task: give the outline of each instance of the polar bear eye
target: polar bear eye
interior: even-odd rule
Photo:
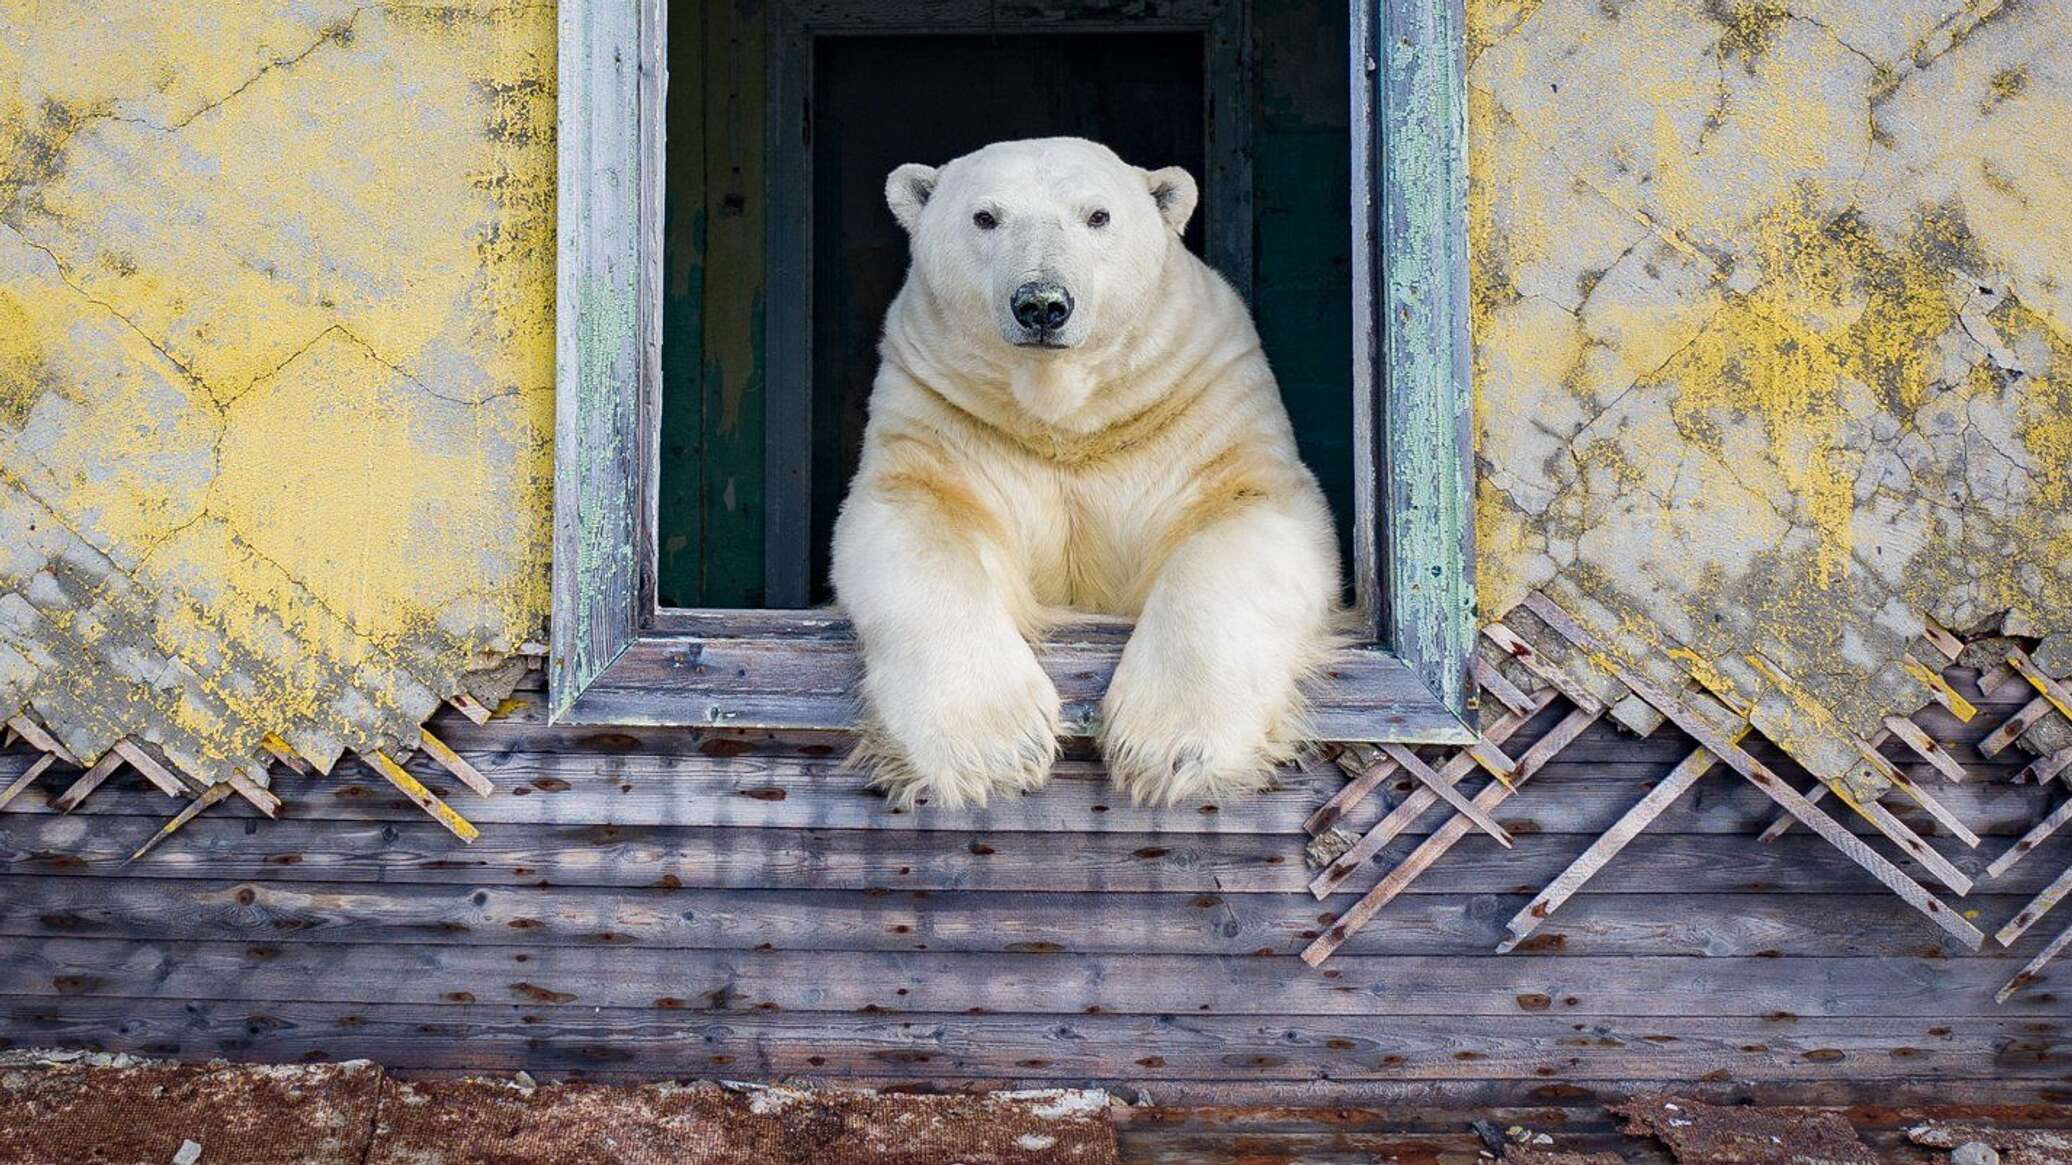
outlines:
[[[1086,220],[1089,227],[1098,229],[1107,225],[1110,220],[1110,213],[1103,209],[1092,212]]]
[[[994,215],[986,211],[979,211],[973,215],[972,221],[979,229],[989,231],[995,229],[998,224]]]

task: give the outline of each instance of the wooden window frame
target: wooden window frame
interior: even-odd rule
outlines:
[[[830,610],[680,610],[656,605],[655,540],[659,436],[666,0],[564,0],[559,9],[559,150],[555,498],[549,679],[551,716],[559,723],[809,729],[853,728],[860,662],[846,623]],[[1473,570],[1463,0],[1351,0],[1355,483],[1354,582],[1363,636],[1336,656],[1312,706],[1319,737],[1336,740],[1465,743],[1473,739],[1468,668],[1476,627]],[[1090,618],[1058,631],[1038,649],[1061,694],[1068,733],[1090,733],[1107,680],[1127,639],[1127,621]],[[772,27],[772,135],[788,122],[786,90],[808,77],[794,57],[815,29],[841,30],[843,0],[782,0]],[[809,374],[808,327],[792,304],[785,334],[771,317],[769,379]],[[1231,36],[1237,0],[1185,0],[1175,19]],[[936,30],[960,24],[986,25],[987,0],[927,0]],[[771,206],[773,257],[811,253],[778,237],[782,215],[805,213],[798,202]],[[1212,43],[1211,93],[1244,92],[1241,79],[1216,80]],[[804,200],[803,183],[774,181],[773,196]],[[1211,165],[1242,144],[1211,141]],[[1251,214],[1224,216],[1249,235]],[[1212,259],[1233,242],[1209,238]]]

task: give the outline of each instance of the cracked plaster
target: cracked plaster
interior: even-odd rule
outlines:
[[[1860,763],[1848,741],[1929,699],[1900,661],[1930,616],[1947,628],[2038,635],[2065,628],[2072,608],[2072,137],[2072,68],[2058,47],[2072,39],[2072,5],[2041,2],[1605,0],[1597,4],[1470,0],[1471,210],[1479,429],[1478,568],[1485,616],[1504,616],[1529,589],[1544,588],[1636,664],[1679,686],[1690,675],[1754,708],[1752,720],[1822,776],[1847,776]]]
[[[122,736],[140,736],[204,780],[263,771],[258,742],[270,730],[325,763],[346,749],[414,749],[418,724],[449,694],[501,697],[511,680],[498,661],[539,636],[546,605],[552,394],[554,19],[550,4],[183,3],[139,6],[0,0],[0,712],[30,707],[74,753],[91,759]]]

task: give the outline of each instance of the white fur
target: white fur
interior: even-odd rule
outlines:
[[[911,237],[912,267],[888,314],[860,467],[834,532],[833,583],[863,642],[868,729],[860,755],[900,800],[957,805],[1041,784],[1055,756],[1060,701],[1029,645],[1065,609],[1129,615],[1137,620],[1102,707],[1101,744],[1115,781],[1143,801],[1257,789],[1303,738],[1301,683],[1321,662],[1333,637],[1339,579],[1333,524],[1315,480],[1299,460],[1290,424],[1247,311],[1232,289],[1178,241],[1196,201],[1195,182],[1177,167],[1147,173],[1087,140],[1048,139],[994,144],[939,168],[903,165],[887,179],[888,203]],[[1049,348],[1022,347],[1008,298],[1029,280],[1055,281],[1071,291],[1076,308]],[[980,210],[994,217],[993,230],[973,224]]]

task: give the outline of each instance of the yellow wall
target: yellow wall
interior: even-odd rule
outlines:
[[[121,733],[146,734],[193,771],[218,776],[274,729],[314,755],[414,739],[416,723],[476,669],[538,637],[544,609],[552,401],[554,14],[550,4],[139,3],[0,0],[0,711],[29,701],[76,751],[91,756]]]
[[[480,671],[544,630],[552,395],[554,13],[550,5],[0,1],[0,712],[28,705],[82,755],[136,732],[199,774],[222,776],[274,729],[314,756],[403,742],[442,696],[509,680]],[[1681,659],[1759,704],[1772,732],[1820,746],[1924,697],[1897,662],[1923,619],[2033,633],[2064,627],[2072,607],[2072,82],[2070,5],[2032,0],[1808,0],[1793,7],[1728,0],[1470,0],[1482,598],[1491,616],[1543,587],[1651,668]]]

